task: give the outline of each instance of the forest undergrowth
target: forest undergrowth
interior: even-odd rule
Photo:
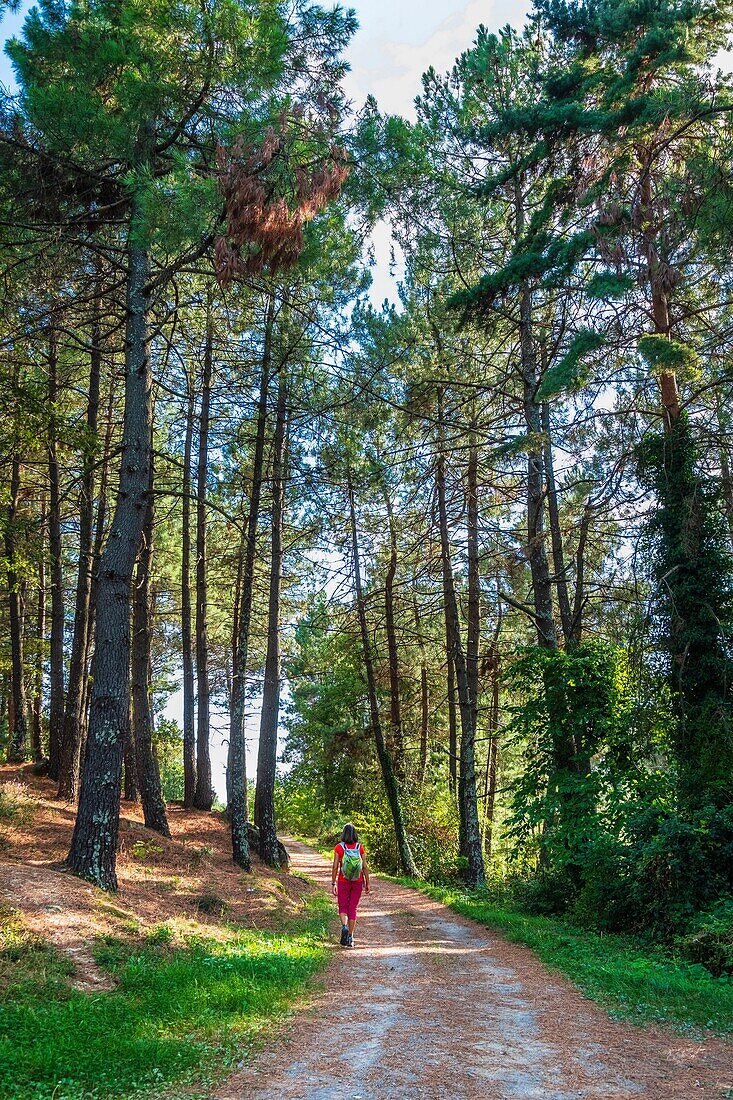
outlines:
[[[60,952],[27,933],[11,909],[0,912],[0,1071],[0,1097],[16,1100],[80,1100],[88,1098],[151,1097],[166,1094],[174,1084],[178,1095],[207,1096],[209,1085],[237,1067],[264,1029],[288,1010],[327,956],[323,938],[332,914],[326,898],[310,898],[303,915],[278,934],[231,928],[223,942],[192,934],[176,945],[166,923],[150,927],[133,939],[101,939],[94,948],[97,961],[118,983],[115,991],[92,995],[70,989],[71,964]]]

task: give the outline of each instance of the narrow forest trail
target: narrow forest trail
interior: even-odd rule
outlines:
[[[509,943],[418,892],[375,878],[371,897],[363,900],[354,951],[335,947],[322,990],[303,1013],[289,1021],[275,1041],[215,1094],[217,1100],[428,1100],[451,1098],[466,1100],[570,1100],[633,1097],[674,1100],[696,1096],[724,1097],[733,1086],[733,1046],[714,1040],[701,1044],[655,1029],[642,1029],[616,1022],[564,980],[548,972],[530,950]],[[287,842],[294,866],[330,888],[330,865],[316,852],[300,843]]]

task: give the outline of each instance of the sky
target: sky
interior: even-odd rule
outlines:
[[[413,101],[421,91],[421,75],[431,67],[440,72],[448,71],[457,57],[471,45],[477,28],[482,24],[494,31],[508,23],[519,26],[523,21],[531,0],[471,0],[467,3],[456,0],[358,0],[350,5],[355,9],[360,26],[348,52],[351,70],[345,82],[345,89],[357,111],[369,95],[376,97],[380,110],[410,118],[414,117]],[[375,259],[370,297],[377,307],[385,300],[396,301],[396,284],[390,269],[391,240],[388,224],[380,223],[371,236]]]
[[[353,4],[360,26],[348,53],[352,69],[346,83],[347,90],[357,109],[369,94],[373,94],[384,111],[410,116],[415,95],[420,92],[420,76],[431,66],[440,72],[449,69],[457,56],[470,46],[478,25],[483,24],[494,30],[508,23],[521,25],[530,0],[471,0],[467,3],[456,0],[358,0]]]
[[[476,28],[482,23],[494,30],[508,22],[516,25],[522,22],[529,0],[428,0],[357,0],[349,5],[348,0],[343,4],[355,8],[360,26],[348,53],[352,71],[347,82],[348,92],[358,108],[369,94],[374,94],[383,110],[410,115],[412,101],[420,89],[420,76],[431,65],[439,71],[448,69],[457,55],[469,46]],[[0,26],[0,38],[4,39],[17,32],[24,19],[21,14],[6,16]],[[8,60],[4,56],[0,61],[0,80],[7,88],[13,80]],[[329,0],[320,0],[327,7]]]

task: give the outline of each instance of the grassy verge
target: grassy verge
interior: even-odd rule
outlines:
[[[96,945],[97,962],[116,977],[119,986],[112,992],[88,995],[71,989],[69,980],[72,968],[67,959],[23,929],[12,910],[0,910],[0,1097],[4,1100],[146,1100],[175,1088],[175,1096],[205,1094],[208,1085],[231,1070],[256,1040],[258,1034],[287,1010],[326,958],[325,937],[332,914],[329,898],[319,894],[310,898],[302,915],[276,934],[231,928],[225,942],[191,937],[183,945],[173,946],[161,930],[135,940],[105,940]]]
[[[651,946],[627,937],[599,933],[572,925],[559,919],[529,915],[509,908],[486,893],[474,893],[455,888],[429,886],[424,883],[402,878],[395,881],[417,888],[463,915],[500,932],[510,941],[530,946],[545,964],[572,980],[586,995],[604,1006],[612,1015],[638,1022],[659,1022],[687,1034],[699,1034],[708,1030],[725,1035],[733,1032],[733,982],[728,978],[715,979],[703,967],[686,963]]]

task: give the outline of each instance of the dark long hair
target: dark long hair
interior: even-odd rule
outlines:
[[[358,842],[359,838],[356,830],[353,824],[347,822],[342,831],[341,842],[347,844],[352,845]]]

